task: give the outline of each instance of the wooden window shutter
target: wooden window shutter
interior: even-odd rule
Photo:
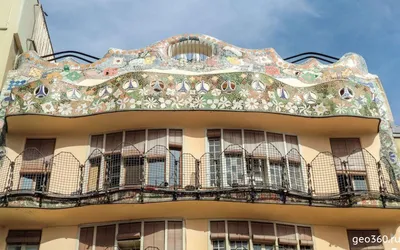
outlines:
[[[137,131],[129,131],[125,133],[125,139],[123,151],[123,155],[124,157],[137,155],[144,154],[145,150],[145,130],[139,130]]]
[[[46,161],[50,160],[53,157],[55,148],[55,144],[56,140],[54,139],[44,139],[42,140],[41,141],[41,147],[40,149],[42,153],[45,158]]]
[[[247,152],[254,155],[266,155],[265,139],[265,135],[263,131],[257,131],[245,130],[244,133],[244,147]]]
[[[247,221],[229,221],[228,224],[228,232],[229,240],[234,241],[247,241],[250,239],[249,232],[249,226]]]
[[[167,138],[166,129],[154,129],[152,130],[148,130],[148,142],[147,152],[148,152],[150,156],[164,156],[166,155],[166,151],[167,141],[166,143]]]
[[[295,230],[295,226],[287,225],[277,224],[277,230],[278,242],[279,244],[288,245],[297,245],[296,235]]]
[[[7,244],[13,245],[20,244],[30,244],[34,245],[36,244],[40,244],[41,238],[41,230],[9,230],[8,235],[6,239]]]
[[[287,135],[285,135],[285,139],[287,151],[288,154],[292,149],[295,150],[299,151],[298,139],[297,136]]]
[[[53,157],[55,148],[55,139],[27,139],[26,141],[24,154],[23,155],[23,160],[21,169],[20,173],[31,173],[44,172],[45,168],[44,162],[49,160]]]
[[[286,155],[290,163],[300,164],[301,162],[301,154],[300,156],[298,141],[297,136],[285,135],[286,149],[288,150],[286,151],[287,155]]]
[[[366,167],[362,150],[360,140],[357,138],[347,138],[346,140],[346,144],[348,155],[351,156],[347,158],[348,162],[348,168],[349,170],[358,171],[366,171]]]
[[[141,222],[137,222],[135,223],[129,223],[119,224],[117,239],[119,241],[127,240],[140,239],[141,233]]]
[[[225,222],[223,221],[213,221],[211,222],[210,223],[210,236],[211,240],[225,240]]]
[[[94,151],[100,151],[100,153],[103,149],[103,141],[104,135],[100,134],[102,135],[93,135],[91,136],[90,147],[90,153],[92,153]]]
[[[284,145],[283,136],[282,134],[274,133],[267,133],[267,142],[273,145],[279,152],[282,156],[285,154],[285,150]]]
[[[87,250],[92,249],[94,232],[94,227],[88,227],[86,228],[82,228],[80,229],[79,244],[79,250]]]
[[[240,130],[223,130],[224,146],[225,150],[223,151],[228,152],[236,152],[241,153],[242,151],[242,131]]]
[[[176,148],[180,148],[182,147],[183,135],[182,130],[178,129],[170,129],[169,132],[169,147]]]
[[[121,149],[122,145],[122,140],[123,134],[124,133],[121,132],[117,133],[107,134],[106,137],[105,153],[108,154],[115,152],[115,153],[119,153]]]
[[[115,244],[115,232],[116,226],[114,225],[109,225],[105,226],[99,226],[97,227],[96,240],[96,246],[95,250],[106,250],[113,249]]]
[[[312,232],[310,227],[306,227],[298,226],[297,228],[299,237],[300,245],[303,246],[312,246],[313,244],[312,236]]]
[[[168,247],[167,249],[179,250],[183,250],[183,232],[182,234],[183,223],[180,221],[169,221],[168,224]]]
[[[144,249],[148,248],[149,249],[165,250],[165,222],[161,221],[159,222],[145,222],[144,227]]]
[[[275,244],[276,238],[274,230],[274,226],[273,223],[269,223],[251,222],[252,231],[253,243],[262,244]]]
[[[220,138],[221,136],[221,130],[219,129],[208,129],[207,132],[207,137],[210,138]]]

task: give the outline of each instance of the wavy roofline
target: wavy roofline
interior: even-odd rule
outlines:
[[[303,68],[308,68],[312,66],[320,68],[333,68],[344,63],[348,62],[348,60],[355,60],[356,64],[362,66],[364,73],[368,73],[368,69],[364,58],[358,54],[350,52],[341,56],[338,61],[331,64],[325,64],[313,58],[311,59],[307,59],[301,63],[291,63],[286,61],[276,52],[274,48],[252,49],[239,47],[235,45],[226,42],[210,36],[202,34],[184,34],[180,35],[174,36],[155,42],[143,48],[128,50],[114,48],[110,48],[100,59],[88,64],[80,63],[71,58],[67,58],[59,62],[51,63],[40,57],[36,52],[32,51],[25,52],[20,56],[33,59],[35,63],[44,64],[49,67],[54,66],[59,67],[66,64],[70,64],[83,69],[93,67],[105,61],[110,57],[124,55],[137,55],[141,53],[148,52],[156,50],[165,49],[170,45],[185,39],[194,38],[213,45],[221,49],[229,47],[239,51],[244,54],[249,53],[256,53],[265,54],[277,60],[277,64],[280,64],[285,67],[296,68],[300,69]],[[172,57],[171,60],[175,60]]]

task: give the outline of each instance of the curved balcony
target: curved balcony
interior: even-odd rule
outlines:
[[[400,201],[400,192],[392,167],[386,158],[377,160],[365,149],[356,150],[346,158],[337,157],[328,152],[320,152],[311,162],[306,162],[300,153],[294,148],[284,155],[272,144],[261,143],[250,152],[238,145],[231,145],[219,154],[207,153],[196,159],[192,154],[186,153],[179,155],[163,146],[155,146],[146,152],[142,152],[130,144],[124,144],[109,152],[103,152],[97,149],[92,152],[85,162],[80,162],[72,153],[62,152],[50,158],[43,155],[35,148],[28,148],[12,160],[4,156],[0,170],[1,206],[21,207],[64,208],[109,203],[143,203],[197,200],[216,201],[231,201],[253,203],[291,204],[313,206],[348,207],[372,207],[397,208]]]
[[[112,115],[125,117],[129,114],[114,114],[118,112],[131,112],[138,121],[147,115],[137,111],[151,111],[166,112],[170,116],[180,120],[179,116],[188,116],[200,117],[204,120],[213,120],[213,114],[208,112],[205,116],[191,112],[196,111],[230,112],[229,117],[235,111],[235,117],[249,116],[252,111],[251,116],[277,123],[307,123],[317,131],[322,130],[333,130],[348,131],[355,127],[347,126],[348,123],[357,124],[357,130],[366,133],[376,133],[379,129],[380,118],[375,95],[367,88],[345,81],[336,81],[309,87],[294,87],[283,83],[267,75],[241,72],[199,75],[194,76],[149,72],[137,72],[123,75],[99,85],[91,86],[79,86],[67,84],[47,84],[42,81],[36,81],[24,86],[13,88],[6,111],[6,120],[10,131],[21,131],[25,129],[37,131],[48,131],[56,128],[46,128],[46,124],[52,124],[58,120],[62,125],[57,128],[68,126],[72,129],[80,124],[96,124],[100,118],[91,116],[99,114],[107,115],[107,121]],[[325,121],[304,118],[325,118]],[[74,121],[64,118],[75,118]],[[128,122],[124,119],[120,124]],[[47,118],[50,122],[43,122]],[[283,114],[288,117],[279,117]],[[181,114],[174,112],[179,110]]]

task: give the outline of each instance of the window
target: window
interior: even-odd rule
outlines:
[[[182,150],[182,130],[170,129],[169,132],[169,148],[172,156],[170,161],[169,176],[169,182],[171,186],[175,185],[179,187],[183,186],[182,185],[182,168],[181,164]]]
[[[226,249],[225,240],[227,237],[230,250],[237,249],[250,249],[250,240],[252,243],[252,250],[273,250],[277,249],[288,250],[295,250],[299,249],[304,250],[313,250],[313,245],[312,232],[310,227],[284,224],[276,224],[268,222],[258,222],[238,221],[210,221],[210,245],[213,249]],[[228,231],[225,230],[226,224]],[[250,227],[251,229],[251,236],[250,233]]]
[[[271,250],[275,247],[276,238],[274,230],[274,225],[273,223],[251,222],[252,234],[253,246],[254,250]]]
[[[332,154],[335,156],[334,161],[337,173],[338,185],[340,193],[344,193],[350,191],[364,191],[368,190],[367,178],[367,174],[360,142],[358,138],[331,138],[330,141],[331,142]],[[347,165],[342,165],[344,161]]]
[[[219,175],[222,180],[221,175],[222,175],[220,167],[221,145],[221,135],[220,130],[208,130],[207,135],[208,139],[209,161],[210,169],[209,173],[210,179],[210,186],[213,187],[218,186],[217,179],[217,175]]]
[[[143,154],[145,153],[146,131],[144,130],[140,130],[136,131],[129,131],[125,132],[125,139],[122,156],[123,156],[123,160],[125,172],[125,185],[140,185],[142,177],[142,170],[144,166],[144,161]]]
[[[297,230],[299,239],[300,250],[313,250],[313,246],[312,233],[311,228],[307,227],[297,226]]]
[[[94,229],[94,227],[87,227],[85,228],[81,228],[80,232],[79,241],[79,246],[78,250],[84,250],[91,249],[93,245]]]
[[[367,243],[363,240],[364,241],[360,241],[360,237],[367,238],[371,239],[375,238],[375,239],[380,235],[379,230],[348,230],[347,233],[348,233],[348,237],[350,248],[350,250],[354,250],[373,249],[381,249],[383,250],[384,248],[382,244],[377,242],[371,243],[372,242]]]
[[[47,191],[51,171],[51,167],[49,164],[49,162],[52,158],[54,154],[55,144],[55,139],[27,139],[26,141],[22,164],[20,172],[20,182],[19,187],[24,190]]]
[[[168,221],[168,234],[167,249],[179,250],[183,250],[183,244],[182,240],[183,236],[183,225],[182,221]]]
[[[39,247],[41,239],[41,230],[9,230],[8,235],[6,239],[7,245],[7,250],[39,250]]]
[[[246,221],[228,221],[228,237],[230,244],[231,249],[234,250],[234,249],[241,250],[245,250],[249,249],[249,242],[250,238],[249,233],[249,229],[248,222]]]
[[[297,248],[297,244],[295,226],[279,224],[276,225],[277,229],[277,233],[278,239],[279,249],[286,250],[296,250]]]
[[[117,243],[119,249],[124,250],[140,250],[141,227],[141,222],[137,222],[135,223],[127,223],[119,224],[118,228]]]
[[[163,249],[183,250],[183,221],[147,221],[143,222],[139,221],[137,222],[124,222],[116,224],[86,227],[81,227],[79,238],[79,246],[78,250],[83,250],[92,249],[94,239],[95,241],[96,250],[107,250],[111,249],[130,250],[149,249],[165,250]]]
[[[269,186],[275,188],[281,188],[283,185],[283,174],[285,162],[281,161],[287,153],[286,163],[288,167],[288,183],[291,189],[306,192],[305,177],[306,177],[305,166],[301,159],[299,152],[298,140],[296,136],[285,135],[274,133],[265,133],[264,131],[242,130],[225,129],[221,133],[220,129],[211,129],[207,131],[208,143],[208,149],[210,154],[209,169],[209,182],[210,186],[215,186],[216,182],[217,168],[220,172],[220,181],[224,186],[231,187],[235,187],[245,185],[252,183],[257,186]],[[219,168],[222,161],[222,172]],[[221,140],[221,134],[223,135],[223,140]],[[221,150],[221,143],[224,145]]]
[[[151,249],[164,250],[165,248],[165,224],[164,220],[159,222],[145,222],[144,225],[144,249]]]
[[[107,168],[106,167],[108,178],[108,182],[109,188],[120,187],[121,163],[121,158],[122,142],[123,132],[118,133],[106,134],[105,150],[104,155],[105,153],[105,160]]]
[[[104,183],[110,188],[116,188],[126,186],[140,186],[143,179],[147,185],[162,187],[168,187],[170,183],[175,184],[175,174],[178,187],[182,181],[181,157],[182,153],[182,130],[174,129],[151,129],[149,130],[141,130],[112,133],[104,135],[95,135],[91,136],[91,149],[88,164],[87,191],[89,192],[98,190],[102,188],[103,180],[108,180]],[[169,131],[169,142],[167,145],[167,131]],[[144,154],[147,153],[147,161],[145,162]]]
[[[211,222],[210,223],[210,237],[213,250],[225,250],[225,231],[226,233],[225,226],[225,221],[213,221]]]

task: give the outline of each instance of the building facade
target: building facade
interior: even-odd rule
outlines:
[[[287,63],[273,49],[255,50],[239,48],[206,35],[181,35],[164,40],[143,49],[129,51],[112,49],[101,59],[93,63],[81,64],[70,59],[55,63],[43,60],[35,52],[28,52],[19,57],[16,69],[9,72],[2,91],[3,154],[0,172],[0,249],[56,249],[217,250],[318,249],[400,249],[400,215],[399,168],[396,156],[397,152],[391,126],[393,119],[383,88],[378,77],[369,73],[363,58],[355,54],[347,54],[333,64],[323,64],[314,59],[302,64]]]
[[[40,3],[38,0],[2,0],[0,4],[0,56],[0,83],[3,83],[7,75],[8,71],[15,68],[16,57],[30,50],[33,50],[37,52],[40,57],[49,54],[53,54],[53,50],[46,23],[45,16]]]

